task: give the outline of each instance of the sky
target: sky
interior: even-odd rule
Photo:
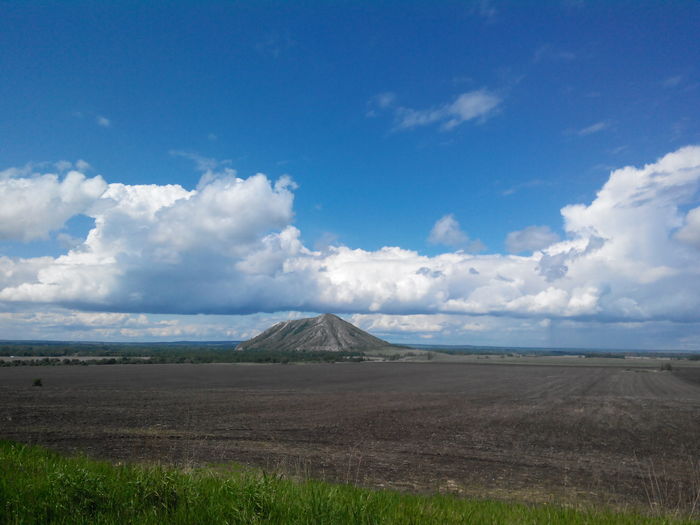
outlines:
[[[700,350],[700,1],[517,1],[157,2],[50,2],[0,1],[0,339],[143,341],[248,339],[278,321],[332,312],[382,338],[399,343]]]

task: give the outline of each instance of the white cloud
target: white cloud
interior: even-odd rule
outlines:
[[[325,251],[332,245],[338,245],[338,235],[332,232],[323,232],[315,242],[314,245],[314,249],[318,251]]]
[[[475,0],[471,6],[470,12],[478,15],[484,18],[488,22],[492,21],[498,16],[498,11],[495,6],[493,0]]]
[[[158,340],[243,340],[253,337],[277,321],[303,316],[299,313],[291,312],[285,314],[267,315],[239,316],[233,320],[229,317],[217,316],[196,316],[186,315],[155,316],[143,314],[84,312],[53,307],[45,308],[38,307],[31,311],[13,312],[0,312],[0,329],[4,337],[14,339],[93,340],[121,341],[136,340],[141,341]]]
[[[675,238],[683,242],[694,246],[700,249],[700,207],[698,207],[689,211],[685,218],[683,227],[677,231]]]
[[[452,317],[444,314],[428,315],[396,315],[374,314],[355,314],[350,317],[350,322],[369,332],[382,334],[387,333],[406,332],[410,333],[431,332],[441,332],[445,330],[447,325],[452,319]]]
[[[64,232],[61,232],[56,235],[56,239],[61,247],[67,250],[72,249],[79,247],[84,240],[70,235]]]
[[[224,160],[219,160],[212,158],[206,157],[194,152],[179,150],[170,150],[169,153],[172,156],[185,158],[194,162],[197,170],[203,172],[209,172],[213,173],[216,169],[222,168],[231,164],[231,160],[228,159]],[[235,170],[228,168],[227,173],[235,176]]]
[[[451,213],[444,216],[435,223],[430,233],[429,242],[436,244],[442,244],[450,246],[457,246],[465,244],[468,240],[468,236],[462,231],[458,222]]]
[[[6,170],[6,177],[0,177],[0,239],[14,239],[24,241],[46,238],[50,232],[60,229],[72,216],[85,212],[105,191],[107,185],[100,175],[89,179],[77,171],[71,171],[63,177],[49,173],[18,177]]]
[[[100,115],[96,116],[96,121],[99,126],[107,128],[111,127],[111,123],[110,119]]]
[[[682,75],[677,75],[675,76],[669,77],[664,80],[662,84],[665,87],[670,88],[674,88],[678,86],[683,82],[684,78]]]
[[[4,308],[67,308],[97,312],[176,314],[238,314],[281,311],[342,312],[370,315],[427,317],[374,318],[375,325],[399,333],[441,334],[438,325],[454,334],[503,330],[507,322],[541,334],[567,319],[582,323],[700,323],[699,208],[685,211],[696,202],[700,178],[700,146],[682,148],[642,168],[626,167],[614,171],[591,203],[567,205],[562,210],[566,239],[557,242],[546,229],[522,229],[513,241],[520,246],[549,245],[528,256],[493,254],[476,255],[460,251],[430,257],[398,247],[386,247],[372,252],[333,244],[321,252],[305,248],[293,221],[293,183],[286,177],[274,183],[261,173],[243,180],[227,170],[207,173],[195,191],[176,186],[137,186],[110,184],[72,172],[63,180],[53,175],[18,175],[19,169],[2,179],[2,184],[13,184],[13,202],[22,202],[43,194],[56,197],[60,214],[51,205],[39,221],[22,222],[33,205],[0,208],[5,215],[1,224],[17,238],[35,238],[60,227],[71,213],[85,213],[96,221],[85,240],[59,257],[21,258],[0,257],[0,300]],[[454,218],[448,215],[436,223],[434,239],[454,245],[469,241]],[[153,328],[164,333],[179,329],[166,325]],[[540,326],[542,319],[551,319],[552,327]]]
[[[576,132],[580,136],[586,136],[600,132],[606,129],[610,126],[609,122],[605,121],[600,121],[581,129]]]
[[[523,189],[528,188],[537,187],[546,183],[540,179],[532,179],[512,186],[503,191],[502,194],[504,196],[509,196],[514,194],[518,192]]]
[[[84,173],[84,172],[92,169],[91,165],[86,161],[82,159],[78,159],[75,164],[75,168],[76,170]]]
[[[436,107],[420,110],[399,106],[395,108],[395,130],[408,129],[438,123],[443,131],[448,131],[467,121],[487,118],[493,114],[502,101],[500,97],[486,89],[481,89],[460,94],[453,102]]]
[[[576,59],[576,55],[569,51],[554,49],[550,44],[546,44],[538,47],[533,56],[533,62],[538,63],[543,61],[568,62]]]
[[[392,92],[383,92],[371,98],[367,104],[366,117],[377,117],[379,113],[382,110],[388,109],[394,105],[396,100],[396,95]]]
[[[506,246],[509,252],[516,253],[539,250],[545,248],[559,240],[559,236],[555,233],[547,226],[530,226],[522,230],[511,232],[507,235],[506,242]]]
[[[5,287],[0,293],[3,300],[43,302],[132,311],[205,311],[215,304],[251,301],[252,297],[241,294],[247,285],[252,295],[256,292],[255,283],[267,272],[274,273],[283,260],[304,250],[297,239],[298,231],[291,226],[293,196],[290,190],[291,180],[283,178],[273,185],[263,174],[243,179],[224,174],[212,178],[198,190],[188,191],[176,185],[160,186],[133,186],[113,184],[84,212],[95,219],[95,225],[83,244],[38,270],[34,276],[18,286]]]
[[[444,216],[436,222],[431,230],[428,240],[430,243],[443,245],[455,248],[464,249],[471,252],[477,252],[485,249],[484,245],[479,240],[471,241],[466,233],[462,231],[460,226],[452,213]]]
[[[479,332],[487,330],[489,326],[493,324],[493,320],[482,317],[476,317],[442,314],[393,315],[379,314],[356,314],[351,317],[351,322],[373,333],[388,334],[404,333],[411,334],[429,333],[452,334],[461,334],[465,332]]]
[[[385,92],[375,96],[375,100],[378,107],[383,109],[389,107],[394,103],[396,99],[396,95],[391,92]]]
[[[398,315],[376,314],[355,314],[347,317],[347,320],[377,336],[396,343],[417,343],[421,339],[431,340],[445,344],[470,345],[503,345],[505,340],[515,346],[551,346],[549,326],[553,323],[548,319],[543,320],[517,319],[499,316],[476,316],[456,314],[436,314]]]
[[[465,122],[473,120],[483,121],[493,115],[498,109],[502,102],[501,98],[493,92],[485,88],[460,94],[450,103],[426,109],[415,109],[398,105],[396,95],[391,92],[380,93],[369,100],[366,116],[375,118],[381,111],[391,111],[395,117],[394,130],[403,130],[435,124],[439,124],[442,131],[450,131]]]

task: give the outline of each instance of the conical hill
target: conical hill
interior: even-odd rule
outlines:
[[[389,343],[366,332],[332,314],[324,314],[316,317],[282,322],[273,326],[259,335],[238,345],[237,350],[314,351],[370,351],[394,346]]]

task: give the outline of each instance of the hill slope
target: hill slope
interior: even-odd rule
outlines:
[[[278,323],[254,338],[240,344],[235,348],[239,350],[316,351],[370,351],[394,346],[383,340],[379,339],[332,314],[324,314],[316,317],[289,321]]]

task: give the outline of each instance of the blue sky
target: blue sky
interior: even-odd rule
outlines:
[[[697,2],[307,2],[302,5],[288,2],[8,2],[0,3],[0,254],[0,337],[68,339],[244,339],[280,319],[333,311],[391,341],[445,343],[700,349],[699,258],[698,165],[700,85]]]

